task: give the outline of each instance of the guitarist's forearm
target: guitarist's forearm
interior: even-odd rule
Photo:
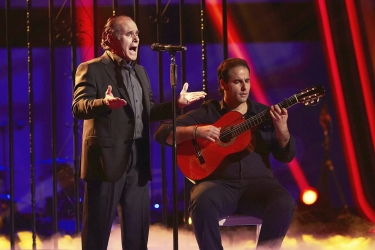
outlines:
[[[176,127],[176,143],[177,145],[185,141],[194,139],[194,133],[196,129],[196,126],[194,125],[192,126],[185,126],[187,127],[182,126]],[[173,131],[172,131],[167,138],[166,141],[168,144],[172,145],[173,141]]]
[[[290,139],[290,135],[289,131],[287,127],[286,127],[282,129],[276,129],[276,134],[278,142],[281,148],[284,148],[288,143]]]

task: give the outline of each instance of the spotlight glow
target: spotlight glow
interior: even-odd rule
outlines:
[[[315,203],[317,201],[318,195],[317,191],[315,189],[311,188],[307,189],[306,189],[302,192],[301,197],[302,202],[307,205],[311,205]]]

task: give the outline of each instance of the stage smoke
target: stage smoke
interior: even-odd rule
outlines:
[[[375,249],[375,225],[360,218],[349,214],[340,215],[333,221],[329,223],[324,223],[317,221],[303,221],[298,216],[307,216],[304,214],[298,214],[292,224],[287,236],[284,240],[281,250],[329,250],[333,249],[348,250],[366,250]],[[255,227],[248,226],[246,227],[221,227],[223,244],[225,250],[250,250],[255,249]],[[148,248],[150,250],[173,250],[173,232],[171,228],[166,228],[160,225],[152,225],[150,229],[150,234]],[[47,239],[37,238],[37,249],[46,249],[50,250],[55,249],[63,250],[76,249],[81,249],[80,236],[73,237],[66,235],[59,235]],[[191,229],[180,228],[178,234],[179,250],[199,250],[193,233]],[[112,230],[108,248],[108,250],[116,250],[121,249],[121,234],[119,226],[115,225]],[[31,232],[22,232],[17,234],[19,241],[14,249],[32,249],[32,237]],[[9,240],[4,236],[0,238],[0,249],[10,249]],[[58,245],[58,248],[53,247]]]

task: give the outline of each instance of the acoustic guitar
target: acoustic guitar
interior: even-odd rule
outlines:
[[[269,112],[269,108],[252,117],[246,118],[240,113],[236,111],[231,111],[222,116],[213,126],[221,128],[219,139],[214,142],[204,139],[198,138],[180,143],[177,147],[177,164],[184,175],[193,182],[207,178],[217,170],[227,157],[243,150],[249,145],[252,135],[252,129],[264,122],[271,119]],[[288,108],[298,103],[303,103],[309,105],[319,102],[321,97],[324,96],[325,91],[323,87],[319,85],[301,91],[277,104],[281,108]]]

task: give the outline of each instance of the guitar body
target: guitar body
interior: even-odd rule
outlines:
[[[251,139],[251,130],[249,130],[227,141],[218,140],[213,142],[199,138],[196,139],[196,143],[194,146],[194,140],[185,141],[177,146],[177,162],[180,169],[187,178],[193,180],[199,180],[207,178],[210,175],[216,170],[226,157],[243,150],[247,147]],[[224,133],[233,126],[245,121],[241,113],[234,111],[230,111],[220,118],[213,126],[221,128],[221,134]],[[203,155],[201,159],[197,158],[199,154]]]

